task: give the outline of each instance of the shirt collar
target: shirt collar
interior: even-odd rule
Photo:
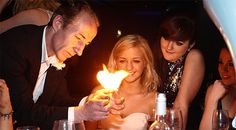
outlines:
[[[43,33],[42,44],[42,54],[41,63],[45,63],[46,62],[49,66],[51,62],[58,62],[58,61],[55,55],[48,57],[47,49],[46,42],[46,31],[47,25],[44,29]]]

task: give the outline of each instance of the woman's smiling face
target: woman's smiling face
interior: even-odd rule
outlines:
[[[134,82],[141,79],[141,76],[145,68],[145,62],[143,57],[144,57],[141,51],[138,47],[133,47],[128,49],[127,49],[121,52],[116,60],[117,68],[119,70],[124,70],[130,73],[131,74],[127,77],[125,79],[126,82]]]
[[[219,61],[218,66],[218,70],[221,78],[224,84],[227,85],[227,86],[236,84],[235,73],[235,71],[231,55],[230,54],[229,50],[228,50],[225,48],[223,48],[220,53]]]
[[[160,40],[161,46],[161,50],[164,57],[167,61],[172,62],[176,61],[185,54],[185,53],[189,47],[189,43],[188,39],[187,41],[178,41],[168,40],[163,37],[162,36]]]

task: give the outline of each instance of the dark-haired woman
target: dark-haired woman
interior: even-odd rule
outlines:
[[[201,86],[204,76],[205,68],[204,59],[201,52],[197,49],[193,48],[195,44],[195,24],[193,20],[190,16],[179,14],[169,15],[161,22],[160,27],[159,43],[158,45],[161,51],[161,52],[158,56],[158,61],[157,65],[159,74],[161,77],[162,83],[159,92],[165,93],[167,97],[167,101],[168,107],[178,108],[182,111],[183,121],[183,128],[186,129],[187,120],[189,108],[191,103],[196,96]]]
[[[230,122],[229,126],[229,130],[235,130],[236,128],[232,128],[236,126],[235,122],[233,125],[232,121],[236,114],[236,82],[235,71],[232,58],[229,51],[227,47],[225,47],[221,49],[218,62],[218,71],[221,78],[221,80],[217,80],[212,84],[208,87],[205,100],[205,107],[203,116],[201,122],[200,126],[200,130],[206,130],[213,129],[212,126],[212,119],[213,111],[218,108],[216,107],[220,99],[222,104],[223,109],[228,111]]]

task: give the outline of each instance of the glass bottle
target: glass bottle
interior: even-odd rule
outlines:
[[[150,130],[170,130],[170,128],[166,122],[166,97],[164,93],[159,93],[156,100],[156,119],[152,124],[149,129]]]

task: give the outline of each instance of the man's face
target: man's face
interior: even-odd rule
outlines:
[[[75,18],[73,22],[68,25],[64,28],[59,26],[59,27],[52,37],[52,46],[51,46],[53,51],[60,62],[64,62],[66,59],[70,58],[76,54],[80,56],[81,56],[86,45],[89,45],[92,40],[93,40],[97,33],[97,26],[95,20],[88,15],[89,14],[84,13],[84,16],[83,14],[79,17]]]

